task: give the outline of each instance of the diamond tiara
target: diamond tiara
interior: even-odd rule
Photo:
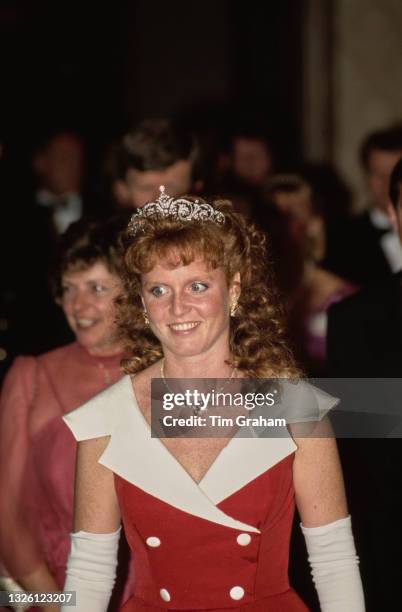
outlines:
[[[176,199],[167,195],[164,186],[160,186],[160,194],[157,200],[149,203],[145,205],[132,215],[131,219],[128,225],[128,234],[134,237],[143,227],[146,218],[164,218],[169,217],[180,222],[195,221],[203,222],[210,221],[221,226],[225,221],[225,215],[208,204],[197,200],[191,201],[184,198],[180,198]]]

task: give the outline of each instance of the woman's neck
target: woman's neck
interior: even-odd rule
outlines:
[[[86,352],[93,357],[106,358],[110,357],[114,357],[120,355],[124,352],[122,347],[119,345],[112,345],[108,346],[96,348],[90,349],[92,348],[83,347]]]
[[[164,362],[163,367],[165,378],[227,378],[232,376],[233,372],[233,367],[227,363],[230,359],[229,352],[224,358],[223,354],[221,357],[199,356],[184,358],[169,354],[164,357]]]

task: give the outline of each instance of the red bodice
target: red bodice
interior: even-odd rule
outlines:
[[[256,612],[305,612],[307,608],[291,588],[288,581],[288,560],[290,535],[294,511],[294,492],[292,480],[293,453],[218,504],[219,509],[234,518],[257,528],[261,533],[247,533],[192,515],[154,497],[115,474],[116,488],[121,507],[126,536],[132,550],[135,564],[136,586],[135,594],[123,607],[122,612],[148,612],[160,610],[244,610]]]

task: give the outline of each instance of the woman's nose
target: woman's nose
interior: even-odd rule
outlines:
[[[173,316],[180,317],[188,311],[188,303],[185,295],[181,293],[177,293],[172,296],[171,307]]]
[[[80,291],[75,294],[73,300],[73,309],[75,313],[78,313],[83,310],[88,306],[91,304],[91,299],[87,292],[84,292]]]

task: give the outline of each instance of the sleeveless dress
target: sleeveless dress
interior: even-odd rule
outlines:
[[[290,436],[276,438],[258,437],[251,427],[247,437],[234,436],[218,456],[200,482],[196,483],[160,440],[151,436],[150,429],[137,404],[130,377],[126,376],[77,410],[63,417],[77,439],[81,440],[110,435],[110,440],[98,462],[114,471],[116,489],[127,539],[133,554],[135,569],[135,593],[122,607],[121,612],[153,612],[171,610],[191,611],[304,612],[309,610],[290,586],[288,580],[289,541],[295,507],[292,468],[296,445]],[[323,393],[317,398],[321,415],[329,410],[337,400]]]

